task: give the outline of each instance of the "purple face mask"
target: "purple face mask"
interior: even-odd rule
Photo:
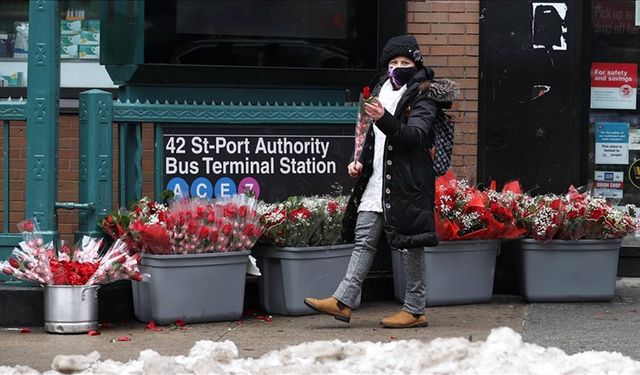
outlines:
[[[401,87],[407,83],[417,72],[417,67],[404,67],[406,68],[398,67],[389,67],[388,75],[391,80],[392,84],[397,88]]]

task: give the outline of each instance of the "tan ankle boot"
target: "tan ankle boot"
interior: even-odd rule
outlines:
[[[345,322],[349,323],[352,309],[348,306],[339,301],[333,297],[323,299],[307,298],[304,299],[304,303],[309,307],[315,311],[330,315],[335,317],[335,319]]]
[[[384,327],[389,328],[405,328],[424,327],[428,326],[428,322],[425,314],[417,315],[419,314],[412,314],[408,312],[404,311],[400,311],[400,312],[388,317],[386,317],[380,322]]]

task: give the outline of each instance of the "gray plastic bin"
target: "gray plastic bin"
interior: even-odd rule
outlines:
[[[523,296],[530,302],[564,302],[587,301],[606,301],[614,298],[619,252],[621,245],[621,239],[599,240],[553,240],[544,242],[531,239],[522,239],[520,243],[522,268],[521,276]]]
[[[141,272],[151,275],[148,281],[132,282],[134,313],[137,319],[146,322],[153,321],[158,324],[169,324],[179,320],[192,323],[233,320],[239,319],[243,314],[246,273],[249,251],[180,255],[154,255],[144,254],[141,263]]]
[[[257,246],[253,248],[252,254],[257,260],[257,264],[263,274],[258,279],[260,306],[268,313],[284,315],[301,315],[317,313],[303,303],[305,297],[323,298],[331,296],[345,275],[354,246],[353,244],[307,247],[281,247]],[[356,303],[352,308],[357,308],[361,302],[359,296]]]
[[[427,291],[426,306],[436,306],[481,303],[490,301],[492,297],[496,257],[500,246],[500,240],[465,240],[463,241],[441,241],[437,247],[424,247],[425,257],[424,278]],[[392,250],[392,264],[394,279],[394,287],[395,297],[398,302],[403,303],[406,285],[402,253],[396,250]]]

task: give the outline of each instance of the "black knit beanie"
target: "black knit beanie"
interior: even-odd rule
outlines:
[[[383,49],[380,58],[380,62],[383,68],[387,67],[390,60],[398,56],[403,56],[415,62],[416,65],[419,69],[423,64],[423,58],[416,40],[412,35],[400,35],[400,36],[391,37]]]

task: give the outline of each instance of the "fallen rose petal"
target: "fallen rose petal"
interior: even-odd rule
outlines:
[[[23,333],[31,333],[31,330],[28,328],[21,328],[20,332]]]
[[[131,341],[131,338],[130,338],[126,336],[122,336],[117,339],[117,341],[126,342]]]
[[[265,321],[265,322],[269,322],[269,323],[273,321],[273,318],[270,316],[266,318]]]
[[[395,336],[390,336],[391,341],[392,340],[396,340],[398,338]]]
[[[176,320],[175,323],[176,326],[181,327],[185,326],[187,324],[182,320]]]
[[[111,328],[111,324],[107,322],[102,322],[104,323],[100,323],[100,328],[103,329],[107,329]]]
[[[101,334],[100,332],[95,330],[92,330],[88,332],[88,335],[91,336],[97,336]]]
[[[257,317],[256,315],[256,319],[261,320],[263,321],[267,319],[267,317],[262,315],[258,315]]]
[[[155,322],[154,321],[150,321],[146,326],[146,329],[153,330],[155,330],[156,326]]]

